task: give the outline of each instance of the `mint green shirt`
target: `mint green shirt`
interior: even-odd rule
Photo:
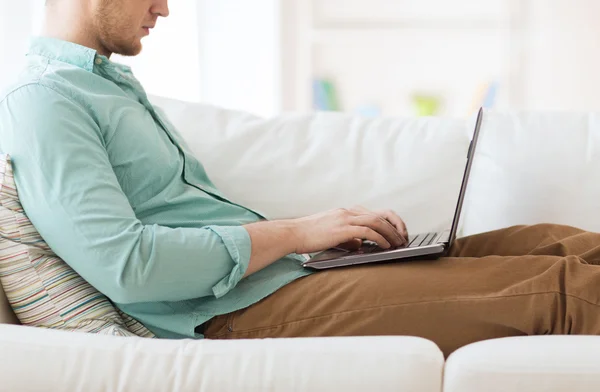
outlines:
[[[48,38],[35,38],[29,51],[27,65],[18,82],[0,97],[0,152],[12,155],[17,187],[25,212],[51,248],[85,279],[107,296],[121,309],[140,321],[161,338],[201,338],[193,329],[213,317],[250,306],[287,284],[310,273],[301,267],[302,256],[293,254],[244,279],[251,252],[251,239],[243,225],[265,219],[260,213],[231,202],[215,188],[202,165],[164,114],[150,103],[145,92],[128,67],[111,62],[91,49],[67,42]],[[164,74],[156,77],[169,78]]]

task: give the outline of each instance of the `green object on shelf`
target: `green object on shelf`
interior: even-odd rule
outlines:
[[[330,81],[324,81],[324,85],[328,102],[329,109],[333,111],[337,111],[341,109],[340,108],[335,88],[332,82]]]
[[[434,116],[438,114],[441,106],[441,100],[438,96],[419,94],[413,95],[413,103],[416,110],[416,116]]]
[[[339,111],[340,107],[335,86],[330,80],[316,79],[313,83],[314,105],[315,109],[327,111]]]

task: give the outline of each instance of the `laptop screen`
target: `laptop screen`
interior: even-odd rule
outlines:
[[[483,107],[479,111],[477,118],[473,137],[470,144],[467,156],[467,162],[463,178],[456,209],[451,229],[449,240],[449,247],[451,246],[456,238],[458,226],[468,182],[479,135],[482,122],[483,112]]]

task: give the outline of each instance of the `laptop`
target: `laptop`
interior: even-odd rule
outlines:
[[[445,255],[451,247],[456,237],[459,220],[466,191],[483,117],[483,109],[480,109],[477,118],[474,133],[468,150],[466,167],[451,228],[442,232],[425,233],[409,236],[408,244],[402,247],[387,249],[380,248],[375,242],[365,241],[360,249],[353,251],[336,248],[329,249],[313,256],[303,263],[303,267],[313,269],[325,269],[362,264],[424,258],[433,259]]]

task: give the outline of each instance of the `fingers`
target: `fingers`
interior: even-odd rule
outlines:
[[[371,241],[377,243],[378,246],[384,249],[389,249],[392,245],[380,234],[376,231],[368,227],[364,226],[351,226],[351,235],[355,237]]]
[[[404,221],[393,211],[389,210],[385,210],[378,213],[380,214],[391,223],[392,223],[405,239],[408,239],[408,233],[406,225]]]
[[[388,245],[385,248],[392,246],[394,247],[398,247],[406,244],[406,241],[400,234],[392,224],[382,217],[372,214],[365,214],[363,215],[355,216],[350,219],[349,224],[355,226],[362,226],[369,229],[379,236],[383,238]],[[378,243],[381,247],[385,247],[380,244],[381,238],[377,238],[377,240],[366,238],[373,241]],[[366,237],[356,237],[359,238],[364,238]]]
[[[404,242],[407,243],[408,241],[408,234],[407,227],[405,223],[394,211],[390,210],[375,211],[371,211],[361,206],[356,206],[349,210],[357,214],[374,214],[382,217],[392,224],[400,234],[403,238]]]

